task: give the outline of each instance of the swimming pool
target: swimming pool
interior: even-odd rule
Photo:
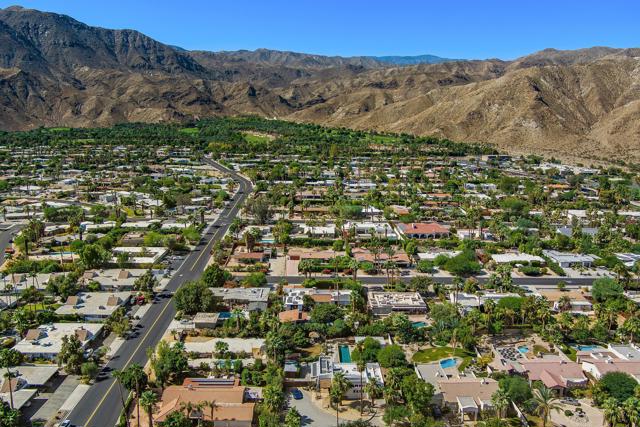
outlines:
[[[421,321],[417,321],[412,323],[412,326],[417,329],[426,327],[426,322]]]
[[[529,347],[525,345],[522,345],[517,347],[517,351],[522,354],[529,352]]]
[[[349,348],[347,345],[340,345],[339,348],[339,354],[340,362],[345,363],[351,363],[351,358]]]
[[[446,359],[440,360],[439,365],[440,363],[441,368],[452,368],[456,366],[458,364],[457,363],[456,359],[452,358],[450,358]]]
[[[575,345],[577,346],[573,346],[576,350],[581,351],[593,351],[600,348],[600,346],[596,345]]]

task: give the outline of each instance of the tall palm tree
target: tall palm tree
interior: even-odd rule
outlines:
[[[343,399],[346,392],[352,385],[346,378],[344,372],[338,372],[334,374],[332,382],[330,389],[330,396],[331,402],[335,405],[336,409],[336,426],[339,427],[339,409]]]
[[[202,402],[205,405],[202,407],[208,407],[208,408],[210,412],[210,419],[212,426],[214,423],[214,413],[215,411],[219,406],[215,400],[211,400]]]
[[[113,377],[117,379],[119,391],[123,411],[126,411],[126,405],[122,388],[122,379],[123,371],[119,370],[114,370],[112,374]],[[125,418],[126,427],[130,427],[129,420],[127,416],[123,417]]]
[[[623,408],[626,420],[634,427],[640,426],[640,399],[634,396],[633,396],[624,401]]]
[[[361,356],[356,362],[357,368],[359,372],[360,376],[360,415],[364,414],[363,413],[363,400],[364,390],[363,375],[366,368],[366,360],[362,356],[363,346],[361,341],[356,347],[358,350]]]
[[[508,408],[510,401],[508,394],[502,389],[498,389],[491,397],[491,401],[498,414],[499,418],[504,418],[507,407]]]
[[[604,418],[608,425],[612,427],[616,426],[618,423],[623,421],[623,410],[619,403],[617,399],[613,398],[607,398],[603,403],[602,407],[603,411]]]
[[[159,399],[156,393],[150,390],[147,390],[140,395],[139,404],[144,410],[147,413],[149,421],[149,426],[153,427],[153,416],[152,416],[154,408]]]
[[[371,406],[374,407],[375,405],[375,400],[379,398],[382,393],[382,389],[380,385],[375,378],[371,378],[365,386],[365,390],[371,402]]]
[[[543,419],[543,427],[546,427],[548,421],[551,413],[551,411],[560,411],[562,408],[553,391],[546,387],[542,386],[538,388],[533,389],[533,402],[536,404],[535,413]]]

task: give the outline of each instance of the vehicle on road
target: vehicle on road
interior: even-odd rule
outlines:
[[[293,397],[295,400],[299,400],[303,399],[303,395],[301,391],[299,389],[295,388],[291,390],[291,393]]]

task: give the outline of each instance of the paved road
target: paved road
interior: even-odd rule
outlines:
[[[569,278],[543,277],[539,278],[529,277],[513,277],[513,283],[520,286],[527,285],[533,285],[538,288],[551,289],[555,289],[559,281],[565,282],[568,289],[573,289],[585,286],[591,286],[596,277]],[[270,276],[267,279],[270,284],[277,284],[284,280],[290,284],[300,284],[306,279],[301,276]],[[366,285],[383,285],[387,283],[387,279],[385,276],[371,277],[365,277],[359,276],[357,279]],[[450,277],[432,277],[433,280],[438,283],[451,284],[454,278]],[[412,277],[402,276],[398,279],[408,283]],[[477,277],[478,281],[482,283],[486,281],[487,277]],[[327,278],[332,278],[329,276],[319,276],[311,276],[318,279]],[[346,278],[352,276],[338,276]]]
[[[0,233],[0,265],[4,264],[4,259],[5,249],[11,245],[10,240],[20,231],[24,224],[15,224]]]
[[[249,180],[218,164],[207,159],[206,162],[217,169],[230,175],[239,183],[238,192],[229,206],[225,208],[216,221],[207,230],[201,245],[193,252],[188,255],[180,267],[175,272],[164,291],[160,293],[140,322],[138,327],[131,336],[119,349],[107,365],[107,369],[120,370],[134,363],[144,365],[147,361],[146,349],[155,347],[162,337],[177,312],[171,298],[172,294],[185,282],[198,279],[205,268],[213,245],[224,236],[231,222],[237,215],[244,201],[252,190],[252,186]],[[118,384],[111,376],[92,386],[80,402],[68,417],[74,425],[88,427],[115,426],[121,410],[121,403]]]

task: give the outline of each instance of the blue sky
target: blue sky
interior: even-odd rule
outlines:
[[[130,28],[138,30],[160,41],[189,49],[228,50],[265,48],[331,55],[403,55],[432,54],[453,58],[495,58],[510,59],[548,47],[571,49],[601,45],[617,47],[640,47],[640,2],[633,0],[622,1],[564,0],[442,1],[380,0],[233,0],[229,1],[203,0],[38,0],[8,1],[0,0],[0,8],[18,4],[26,7],[66,14],[90,25],[112,28]]]

